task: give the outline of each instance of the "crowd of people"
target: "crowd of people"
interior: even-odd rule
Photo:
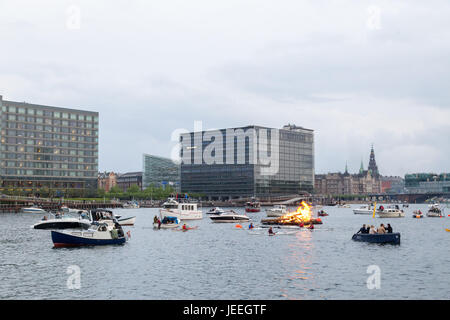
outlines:
[[[387,224],[386,228],[383,223],[382,225],[381,223],[380,227],[376,228],[375,227],[374,225],[367,225],[366,227],[365,223],[358,232],[358,233],[365,234],[378,234],[393,233],[393,229],[390,224]]]

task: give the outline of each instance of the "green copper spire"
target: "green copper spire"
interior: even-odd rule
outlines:
[[[359,173],[363,173],[364,171],[363,159],[362,161],[361,159],[361,165]]]

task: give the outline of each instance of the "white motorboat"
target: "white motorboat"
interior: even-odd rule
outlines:
[[[426,215],[428,216],[426,217],[444,217],[444,215],[443,211],[438,204],[431,204],[433,205],[429,205],[429,209]]]
[[[136,219],[135,215],[134,217],[123,218],[121,219],[117,219],[119,224],[122,226],[133,226],[135,223]]]
[[[41,221],[31,226],[35,229],[47,229],[45,230],[54,229],[88,229],[91,225],[92,221],[89,212],[84,210],[81,210],[75,214],[69,214],[59,213],[53,214],[53,218],[48,218],[46,214]]]
[[[348,204],[341,204],[336,207],[340,208],[350,208],[352,207]]]
[[[237,213],[232,210],[231,210],[218,215],[211,215],[210,218],[213,222],[229,223],[236,222],[246,222],[251,221],[249,217],[245,215],[241,215]]]
[[[128,209],[135,209],[140,208],[140,206],[138,202],[136,201],[129,201],[123,204],[123,208]]]
[[[163,205],[163,206],[160,210],[160,215],[162,218],[167,217],[176,217],[182,220],[200,220],[203,218],[203,214],[201,210],[198,210],[197,203],[187,202],[179,202],[173,198],[169,198]]]
[[[225,211],[222,209],[218,207],[216,207],[211,209],[207,212],[205,213],[210,214],[215,214],[215,215],[224,213]]]
[[[26,213],[37,213],[44,214],[48,213],[48,212],[41,208],[37,207],[29,207],[27,208],[23,208],[22,207],[21,212]]]
[[[377,213],[380,218],[401,218],[405,217],[405,213],[402,209],[401,211],[398,205],[393,205],[386,208],[379,207],[381,208],[377,210]]]
[[[287,212],[288,214],[287,207],[284,205],[275,205],[274,207],[266,210],[267,217],[279,217],[285,215]]]
[[[171,217],[167,216],[163,218],[160,224],[158,222],[154,222],[152,226],[156,229],[173,229],[178,227],[181,225],[181,221],[180,219],[176,217]]]
[[[359,208],[353,209],[354,214],[373,214],[374,208],[375,207],[371,204],[367,205],[364,205]]]

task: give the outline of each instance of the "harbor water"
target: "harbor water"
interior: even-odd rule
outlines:
[[[294,234],[268,236],[267,231],[248,233],[248,223],[242,223],[243,229],[236,228],[235,223],[212,223],[204,209],[204,220],[186,222],[191,226],[198,226],[198,229],[185,232],[153,229],[153,219],[159,209],[118,209],[113,211],[123,217],[136,216],[136,226],[124,228],[125,232],[130,231],[131,237],[125,245],[83,248],[53,248],[50,231],[30,229],[31,225],[43,218],[38,214],[0,214],[0,299],[155,299],[159,300],[186,299],[270,299],[450,299],[450,233],[444,230],[450,227],[450,209],[445,209],[445,218],[412,219],[412,212],[419,208],[426,214],[427,205],[409,205],[405,218],[387,219],[374,218],[370,215],[355,215],[352,210],[359,206],[354,204],[351,208],[323,207],[330,216],[322,217],[323,225],[317,225],[315,230],[302,229]],[[401,245],[380,245],[351,241],[352,235],[364,224],[377,225],[390,223],[396,232],[401,232]],[[261,212],[248,214],[256,226],[266,215],[263,207]],[[70,285],[74,269],[79,270],[79,286]],[[375,269],[380,283],[374,287],[367,283],[374,275]],[[232,209],[243,214],[244,209]]]

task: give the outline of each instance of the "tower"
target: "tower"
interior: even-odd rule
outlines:
[[[374,149],[372,144],[368,169],[371,172],[372,176],[376,177],[379,176],[378,168],[376,163]]]

